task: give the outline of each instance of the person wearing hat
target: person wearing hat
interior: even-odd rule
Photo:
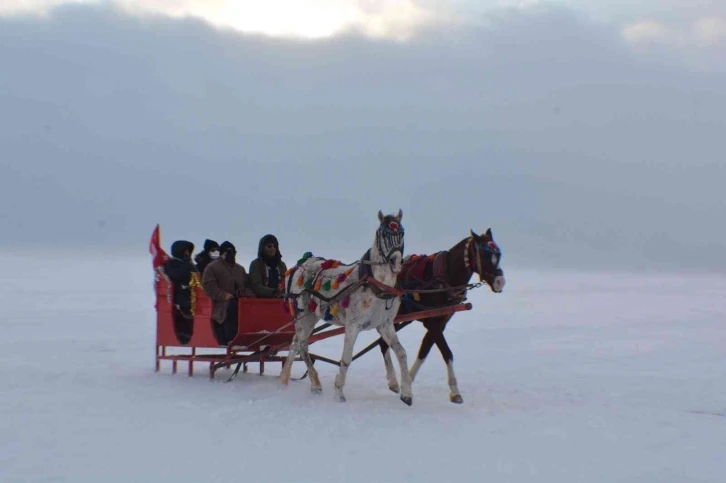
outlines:
[[[196,255],[194,260],[195,260],[198,271],[202,274],[209,263],[219,258],[220,254],[220,248],[218,243],[213,240],[207,239],[204,243],[204,247],[203,251]]]
[[[168,277],[172,284],[173,288],[173,300],[174,308],[184,317],[191,320],[194,316],[191,312],[191,290],[190,286],[192,274],[198,271],[191,260],[191,255],[194,250],[194,243],[184,240],[177,240],[171,246],[171,258],[162,266],[164,274]]]
[[[282,259],[277,238],[271,234],[267,234],[260,239],[258,247],[258,257],[251,262],[249,273],[251,287],[257,296],[263,298],[278,298],[282,297],[284,292],[280,289],[280,285],[284,278],[287,268]]]
[[[220,258],[211,262],[206,268],[202,277],[202,288],[213,302],[212,319],[215,333],[220,344],[225,345],[229,344],[237,334],[238,322],[238,309],[237,298],[254,298],[255,294],[250,288],[249,277],[244,268],[236,262],[236,249],[232,243],[225,241],[219,246]]]

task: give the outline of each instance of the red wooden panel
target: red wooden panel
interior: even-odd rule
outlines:
[[[199,286],[195,288],[196,298],[196,312],[192,327],[192,336],[190,341],[185,344],[181,342],[175,331],[171,305],[167,299],[167,282],[163,279],[156,282],[156,288],[157,300],[156,304],[157,314],[157,345],[205,348],[216,348],[221,347],[215,336],[211,324],[212,302]]]
[[[291,316],[283,310],[281,299],[269,299],[256,298],[252,299],[238,299],[239,312],[238,323],[238,334],[230,346],[246,346],[250,350],[259,350],[261,346],[284,344],[290,344],[295,331]],[[273,335],[269,335],[287,324],[290,324],[279,333]]]

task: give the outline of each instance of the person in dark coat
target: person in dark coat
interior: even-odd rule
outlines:
[[[283,292],[279,287],[287,268],[285,264],[282,260],[282,255],[279,249],[279,244],[277,238],[271,234],[267,234],[260,239],[258,247],[258,258],[252,261],[250,265],[250,274],[249,272],[251,286],[258,297],[265,298],[279,298],[283,296]]]
[[[256,294],[249,288],[249,277],[244,268],[236,262],[236,247],[226,240],[220,247],[221,256],[218,260],[211,262],[203,273],[202,282],[203,289],[213,302],[212,318],[214,322],[213,328],[218,341],[223,345],[229,344],[237,334],[238,322],[238,298],[250,297],[254,298]]]
[[[198,270],[192,262],[192,254],[194,251],[194,243],[184,240],[178,240],[171,244],[171,257],[164,265],[164,272],[171,282],[174,290],[174,297],[173,301],[174,305],[184,317],[190,319],[194,317],[192,314],[192,292],[189,286],[192,278],[192,274]]]
[[[195,256],[196,267],[201,274],[203,274],[205,269],[209,263],[219,258],[220,254],[220,248],[218,243],[213,240],[207,239],[204,243],[204,250]]]

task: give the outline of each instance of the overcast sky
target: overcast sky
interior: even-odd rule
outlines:
[[[303,251],[359,253],[369,246],[379,209],[391,213],[403,208],[408,250],[421,253],[449,248],[473,229],[482,231],[491,226],[508,262],[519,269],[531,266],[726,269],[724,128],[726,105],[726,11],[720,2],[562,0],[554,3],[446,1],[334,2],[278,2],[174,1],[72,2],[3,0],[0,12],[0,241],[7,249],[44,246],[131,250],[144,254],[153,225],[161,223],[164,246],[183,236],[200,245],[206,236],[252,246],[269,231],[278,236],[291,264]]]

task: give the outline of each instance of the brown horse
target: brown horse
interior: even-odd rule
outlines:
[[[479,275],[480,282],[485,283],[496,293],[500,293],[503,289],[505,281],[503,271],[500,267],[501,251],[494,241],[490,228],[481,236],[470,230],[470,236],[462,240],[449,250],[436,253],[429,256],[409,256],[404,262],[404,267],[397,277],[402,289],[422,291],[406,294],[397,315],[402,315],[429,309],[458,304],[466,299],[466,292],[470,288],[469,281],[475,272]],[[410,377],[413,382],[417,373],[435,343],[438,348],[446,364],[450,391],[450,400],[455,403],[462,403],[463,399],[459,392],[453,368],[453,355],[443,334],[447,324],[455,313],[446,315],[420,319],[427,331],[424,336],[419,349],[418,356],[410,371]],[[389,388],[396,393],[400,391],[389,351],[389,347],[382,338],[380,346],[384,359]],[[399,328],[409,324],[404,322]]]

